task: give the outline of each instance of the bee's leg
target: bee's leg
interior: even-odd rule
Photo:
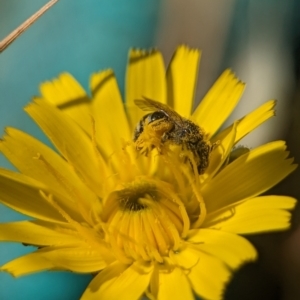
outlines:
[[[183,163],[188,163],[195,174],[198,173],[198,169],[199,159],[198,155],[194,150],[189,148],[188,145],[183,145],[182,148],[182,152],[181,150],[180,156],[182,159]]]
[[[214,150],[219,144],[220,146],[220,140],[219,140],[215,142],[211,145],[211,147],[210,151]]]

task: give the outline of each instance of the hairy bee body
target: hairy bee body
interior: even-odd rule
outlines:
[[[152,148],[160,148],[160,146],[168,142],[169,143],[182,146],[193,153],[197,165],[198,173],[203,174],[208,166],[209,162],[209,158],[212,148],[211,144],[206,138],[204,131],[196,124],[188,119],[182,117],[168,106],[150,99],[145,98],[142,100],[135,100],[136,105],[145,110],[152,110],[153,112],[145,115],[139,122],[136,127],[134,133],[133,140],[136,144],[137,150],[143,150],[144,139],[150,140],[150,144]],[[145,131],[150,132],[145,139],[145,137]]]

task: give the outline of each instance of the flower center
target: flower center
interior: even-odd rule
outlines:
[[[157,192],[155,186],[150,184],[140,183],[142,184],[132,184],[128,187],[122,190],[118,191],[116,191],[116,196],[118,199],[120,206],[121,209],[128,212],[139,211],[146,209],[147,209],[147,202],[156,201],[157,197]]]
[[[108,197],[105,203],[103,211],[102,218],[106,225],[107,240],[117,255],[121,256],[124,260],[128,259],[163,262],[163,256],[167,256],[170,250],[176,251],[179,248],[181,239],[186,233],[190,226],[190,221],[184,206],[182,202],[174,192],[170,184],[157,180],[153,182],[141,179],[125,185],[123,189],[112,192]]]

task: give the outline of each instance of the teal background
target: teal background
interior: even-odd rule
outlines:
[[[46,143],[50,143],[21,108],[28,103],[34,95],[39,93],[38,86],[43,81],[51,79],[64,71],[69,71],[87,90],[90,74],[105,68],[114,68],[122,92],[124,88],[124,77],[128,51],[131,47],[146,48],[153,47],[157,24],[160,5],[160,0],[60,0],[31,27],[24,33],[0,55],[0,134],[2,135],[5,126],[13,126],[28,132]],[[91,275],[83,275],[61,272],[45,272],[14,279],[10,274],[0,273],[0,300],[12,299],[16,300],[39,299],[73,300],[78,299],[91,279]],[[0,0],[0,40],[8,34],[48,1],[42,0]],[[31,252],[34,248],[12,243],[0,243],[0,265],[27,252]],[[0,222],[7,222],[26,218],[0,205]],[[13,167],[0,155],[0,167]]]

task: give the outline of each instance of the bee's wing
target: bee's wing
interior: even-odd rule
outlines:
[[[144,99],[138,99],[134,100],[135,104],[141,109],[144,111],[161,111],[163,112],[169,117],[175,121],[180,123],[181,122],[183,121],[181,116],[176,112],[173,110],[168,106],[162,103],[152,100],[148,98],[144,97]]]
[[[152,111],[163,110],[163,106],[166,106],[156,101],[146,98],[143,99],[138,99],[134,100],[134,102],[138,107],[144,111]]]

